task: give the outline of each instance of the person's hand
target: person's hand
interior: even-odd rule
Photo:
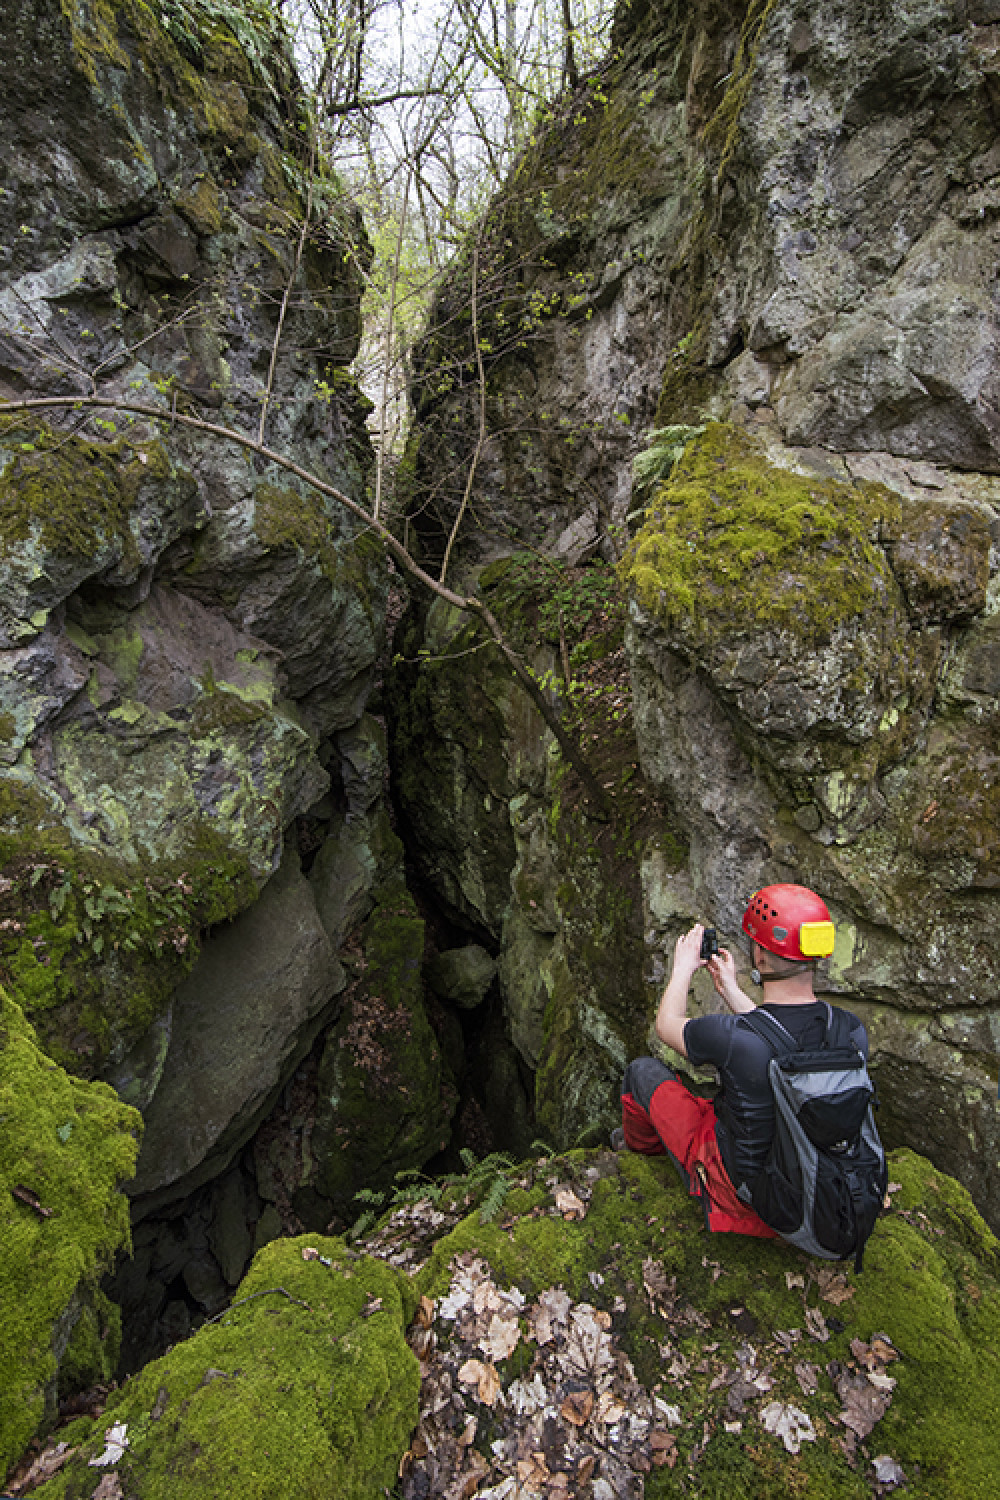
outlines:
[[[747,998],[737,982],[734,956],[728,949],[720,947],[717,955],[708,961],[707,965],[715,990],[730,1009],[736,1011],[746,1008]]]
[[[704,929],[703,924],[696,924],[691,930],[678,938],[675,944],[672,974],[677,977],[684,976],[688,981],[698,969],[705,966],[705,961],[701,957],[701,946]]]

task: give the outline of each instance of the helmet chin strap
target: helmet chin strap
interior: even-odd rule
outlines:
[[[759,986],[763,986],[770,982],[776,982],[800,977],[795,973],[781,974],[762,974],[758,969],[752,968],[750,976],[753,984]]]

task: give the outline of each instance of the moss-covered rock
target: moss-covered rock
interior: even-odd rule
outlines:
[[[437,1302],[438,1351],[427,1374],[422,1416],[440,1455],[474,1412],[484,1485],[516,1473],[525,1431],[550,1418],[542,1461],[547,1470],[615,1479],[626,1492],[654,1494],[778,1496],[806,1491],[827,1497],[867,1497],[875,1484],[874,1457],[890,1458],[903,1469],[909,1493],[935,1500],[992,1494],[1000,1372],[993,1340],[1000,1302],[998,1245],[961,1188],[906,1151],[892,1159],[892,1208],[878,1223],[860,1276],[809,1260],[784,1245],[698,1231],[699,1214],[663,1159],[577,1155],[522,1171],[496,1223],[471,1215],[437,1243],[416,1284]],[[767,1428],[774,1405],[796,1408],[811,1424],[811,1437],[792,1455]],[[433,1395],[445,1369],[456,1379],[466,1408],[435,1423]],[[459,1372],[469,1357],[492,1368],[500,1391],[475,1371]],[[413,1495],[430,1464],[414,1443]],[[474,1466],[451,1449],[455,1474]]]
[[[74,1455],[58,1477],[35,1492],[46,1500],[88,1500],[100,1478],[92,1463],[139,1500],[164,1500],[180,1492],[194,1500],[213,1500],[223,1492],[236,1492],[250,1500],[319,1500],[362,1500],[391,1486],[416,1418],[420,1368],[403,1335],[416,1299],[405,1278],[381,1262],[353,1254],[341,1241],[321,1238],[279,1241],[260,1251],[224,1317],[149,1366],[112,1396],[103,1417],[68,1430]]]
[[[0,1471],[17,1459],[35,1433],[54,1418],[56,1394],[67,1395],[107,1377],[116,1363],[118,1332],[115,1314],[99,1290],[99,1277],[129,1242],[128,1209],[119,1187],[133,1174],[141,1125],[139,1114],[122,1104],[108,1085],[74,1080],[41,1051],[20,1007],[8,992],[0,988],[0,1242]]]

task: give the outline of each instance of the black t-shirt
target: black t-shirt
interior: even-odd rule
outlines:
[[[779,1049],[769,1047],[752,1029],[739,1024],[739,1017],[728,1012],[689,1019],[684,1030],[684,1043],[690,1061],[697,1066],[713,1065],[719,1073],[721,1088],[715,1100],[717,1119],[716,1136],[722,1160],[734,1185],[752,1182],[764,1166],[774,1130],[774,1105],[767,1066]],[[823,1001],[795,1005],[764,1005],[759,1008],[774,1016],[804,1050],[822,1046],[826,1031],[827,1008]],[[851,1041],[867,1060],[868,1040],[863,1023],[850,1012],[844,1012],[851,1024]]]

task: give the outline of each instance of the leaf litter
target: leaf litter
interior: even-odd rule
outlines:
[[[498,1286],[487,1263],[471,1251],[455,1256],[449,1288],[436,1305],[424,1297],[408,1336],[422,1367],[420,1420],[399,1472],[402,1500],[561,1500],[561,1496],[601,1500],[642,1500],[646,1476],[660,1466],[696,1465],[719,1426],[736,1435],[748,1419],[779,1440],[791,1456],[829,1427],[831,1389],[839,1400],[840,1445],[850,1462],[889,1406],[895,1381],[885,1370],[899,1356],[886,1334],[852,1340],[850,1360],[825,1366],[791,1355],[800,1337],[776,1337],[762,1349],[746,1338],[725,1360],[717,1343],[703,1343],[701,1359],[681,1353],[668,1339],[660,1348],[665,1376],[684,1397],[672,1403],[642,1385],[617,1338],[611,1314],[554,1286],[529,1301],[518,1288]],[[650,1258],[642,1266],[643,1292],[653,1310],[671,1318],[676,1332],[689,1334],[699,1321],[678,1295],[676,1281]],[[854,1292],[842,1274],[802,1277],[803,1294],[813,1285],[835,1305]],[[871,1462],[874,1492],[885,1495],[903,1481],[896,1461],[884,1454]],[[831,1337],[822,1313],[803,1305],[812,1348]],[[786,1394],[793,1379],[806,1399],[827,1396],[827,1412],[810,1414]],[[708,1406],[706,1394],[725,1391],[722,1408]]]

